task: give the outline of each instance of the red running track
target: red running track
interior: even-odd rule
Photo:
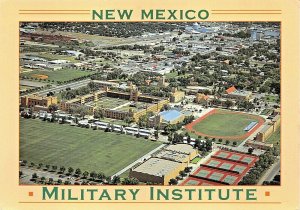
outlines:
[[[265,119],[259,116],[251,115],[246,113],[238,112],[232,112],[229,114],[234,114],[245,115],[249,116],[252,118],[257,120],[258,122],[256,126],[255,126],[249,131],[243,135],[231,136],[224,136],[210,135],[194,130],[194,128],[193,127],[209,116],[219,113],[221,114],[224,113],[228,113],[228,111],[223,111],[216,109],[214,109],[187,125],[185,127],[187,130],[200,136],[206,136],[212,138],[219,138],[227,140],[243,140],[245,139],[254,133],[260,126],[264,124],[265,120]]]

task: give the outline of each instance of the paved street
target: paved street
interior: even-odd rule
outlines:
[[[278,159],[267,171],[261,179],[259,180],[258,185],[260,185],[265,181],[272,181],[273,179],[277,174],[280,170],[280,159]]]
[[[37,92],[35,92],[35,94],[39,94],[40,95],[45,96],[48,94],[46,93],[52,92],[56,92],[56,93],[62,90],[65,90],[67,88],[76,89],[87,85],[91,80],[92,79],[88,79],[84,80],[78,81],[63,85],[58,86],[48,89]],[[28,95],[30,95],[29,93]]]

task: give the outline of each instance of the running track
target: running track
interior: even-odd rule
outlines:
[[[208,135],[204,133],[194,130],[194,126],[209,116],[213,115],[217,113],[224,113],[228,111],[223,111],[216,109],[215,109],[211,111],[199,118],[189,124],[185,126],[186,129],[191,132],[201,136],[206,136],[212,138],[218,138],[229,140],[243,140],[245,139],[254,133],[260,126],[264,124],[265,120],[265,119],[259,116],[257,116],[245,113],[239,112],[231,112],[231,114],[247,115],[248,116],[258,121],[257,125],[255,126],[248,132],[243,135],[233,136],[222,136],[212,135]]]

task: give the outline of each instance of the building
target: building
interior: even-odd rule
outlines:
[[[188,155],[189,159],[189,161],[193,159],[198,155],[197,150],[195,150],[192,146],[185,144],[178,144],[174,145],[170,145],[165,148],[166,151],[169,151],[176,152],[176,153]]]
[[[184,170],[184,169],[187,165],[180,163],[168,160],[157,158],[150,158],[150,159],[146,161],[137,167],[132,170],[130,170],[129,177],[133,178],[137,178],[140,182],[149,182],[161,184],[166,185],[168,185],[170,179],[174,178],[179,175],[179,171]]]
[[[110,88],[114,87],[112,88],[118,88],[119,86],[119,84],[114,82],[104,81],[96,80],[92,80],[92,81],[97,88],[106,88],[106,87]]]
[[[170,179],[175,178],[179,175],[180,171],[183,171],[188,165],[190,161],[198,155],[197,151],[192,146],[185,144],[178,144],[174,145],[170,145],[151,157],[151,158],[134,168],[130,169],[129,177],[133,177],[137,179],[142,182],[149,182],[167,185],[169,184]]]
[[[45,97],[33,94],[33,95],[26,96],[22,96],[21,99],[21,105],[22,107],[33,108],[36,106],[45,107],[49,107],[49,105],[54,104],[58,104],[57,97],[53,96],[49,96]]]
[[[60,103],[60,109],[68,112],[72,109],[83,105],[87,107],[89,111],[94,112],[95,109],[101,109],[105,117],[123,120],[128,117],[133,119],[133,121],[138,121],[139,118],[144,115],[148,112],[158,113],[164,105],[169,103],[169,100],[152,96],[143,95],[136,89],[130,89],[130,92],[125,92],[113,91],[106,87],[105,90],[96,91],[96,92],[75,98],[68,101],[64,101]]]
[[[161,127],[162,125],[175,124],[179,123],[183,121],[185,117],[185,115],[180,112],[176,110],[168,110],[161,112],[154,116],[150,117],[148,122],[150,127]]]
[[[275,115],[269,123],[263,127],[263,129],[257,133],[256,138],[257,141],[265,142],[280,126],[280,115],[278,114],[279,115]]]
[[[226,90],[224,95],[222,95],[226,98],[229,98],[237,100],[249,100],[251,98],[252,94],[252,92],[251,91],[239,90],[238,90],[233,86],[231,87]]]
[[[158,86],[161,87],[166,87],[167,86],[165,80],[165,76],[163,76],[159,78],[158,81]]]
[[[259,141],[255,141],[250,140],[246,141],[245,146],[254,148],[255,149],[266,150],[273,147],[273,144],[267,144],[263,142]]]
[[[172,90],[170,98],[170,102],[172,103],[176,103],[184,99],[185,95],[185,92],[181,91],[178,91],[177,88],[173,87]]]
[[[195,99],[195,103],[202,104],[202,105],[206,105],[208,104],[209,96],[206,95],[201,93],[197,93]]]

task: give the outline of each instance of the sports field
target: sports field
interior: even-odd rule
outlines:
[[[61,125],[56,123],[44,122],[38,119],[26,119],[20,118],[20,159],[38,164],[40,163],[54,165],[58,166],[73,167],[74,169],[79,168],[83,171],[85,170],[90,171],[103,172],[107,175],[112,175],[160,145],[161,143],[151,141],[122,134],[110,133],[98,130],[94,130],[85,128],[73,127],[69,125]]]
[[[207,136],[213,138],[219,138],[231,140],[242,140],[250,135],[259,127],[264,123],[264,119],[258,116],[248,114],[239,112],[235,112],[216,109],[203,116],[194,121],[186,126],[187,130],[198,135],[203,136]],[[243,130],[252,122],[257,122],[253,129],[247,132]]]
[[[251,168],[259,158],[257,156],[244,153],[232,152],[233,151],[220,150],[210,157],[210,159],[203,164],[195,171],[188,177],[188,179],[183,182],[182,185],[237,185],[239,182]]]
[[[48,80],[56,82],[62,82],[90,75],[96,72],[91,71],[83,71],[75,69],[63,69],[59,70],[54,70],[56,71],[48,70],[34,70],[29,72],[23,73],[21,73],[21,76],[26,76],[33,79],[36,78],[33,76],[38,75],[45,75],[49,77],[46,80],[45,78],[46,82]]]

